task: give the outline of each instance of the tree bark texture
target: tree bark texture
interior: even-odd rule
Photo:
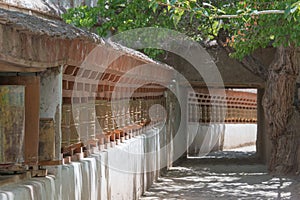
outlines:
[[[299,138],[300,126],[299,128],[300,120],[299,113],[296,108],[295,103],[296,81],[299,70],[299,55],[297,52],[297,48],[290,46],[288,47],[278,46],[274,62],[269,67],[268,75],[266,84],[265,93],[263,99],[263,104],[266,121],[266,131],[272,142],[272,156],[269,165],[269,169],[271,173],[280,174],[288,174],[295,173],[299,170],[298,167],[299,163],[298,159],[299,145],[300,143]]]

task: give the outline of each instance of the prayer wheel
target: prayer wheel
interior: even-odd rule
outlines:
[[[9,86],[0,86],[0,144],[0,164],[19,164],[24,162],[24,147],[25,113],[25,102],[24,98],[25,94],[25,86],[19,86],[11,85]]]

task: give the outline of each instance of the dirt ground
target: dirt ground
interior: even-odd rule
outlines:
[[[204,160],[200,161],[196,159],[181,160],[172,168],[161,176],[157,182],[145,193],[141,200],[165,199],[169,200],[176,199],[197,200],[224,199],[293,199],[300,200],[300,177],[276,177],[268,174],[266,166],[261,164],[251,164],[251,162],[238,162],[240,161],[231,162],[230,160],[218,162],[211,161],[211,158],[206,161]],[[234,152],[225,152],[231,156],[229,157],[234,157]]]

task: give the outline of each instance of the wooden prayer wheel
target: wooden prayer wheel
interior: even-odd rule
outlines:
[[[46,119],[48,118],[41,118],[40,120],[40,124],[39,143],[39,161],[50,161],[54,160],[55,156],[55,124],[53,119],[52,118]]]
[[[96,116],[97,119],[100,126],[101,127],[98,127],[96,131],[98,132],[101,130],[99,129],[104,130],[105,126],[106,117],[107,111],[106,113],[107,107],[107,101],[105,100],[100,100],[102,101],[97,101],[95,106]]]
[[[71,144],[78,143],[80,140],[79,129],[79,125],[71,125],[70,128],[70,142]]]
[[[203,105],[202,108],[202,122],[205,122],[203,123],[207,122],[207,106]]]
[[[8,86],[0,86],[0,144],[0,164],[19,164],[24,162],[24,147],[25,113],[25,102],[24,98],[25,94],[25,86],[20,86],[10,85]]]
[[[70,131],[71,133],[70,129],[70,126],[63,126],[62,124],[61,128],[62,138],[61,146],[64,147],[69,146],[70,144],[70,134],[71,136]]]
[[[77,143],[80,141],[79,128],[79,120],[80,114],[79,106],[76,105],[66,104],[62,106],[62,117],[61,122],[62,142],[62,147]]]

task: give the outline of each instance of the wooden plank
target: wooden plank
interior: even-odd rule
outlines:
[[[39,104],[40,106],[40,77],[35,76],[30,78],[34,80],[31,80],[30,84],[26,84],[25,97],[25,162],[29,163],[36,164],[38,160],[38,155],[39,133],[39,120],[40,116],[39,115],[40,109]]]
[[[31,176],[34,177],[43,177],[47,176],[48,172],[47,169],[40,169],[36,170],[31,170]]]
[[[85,145],[81,142],[78,143],[74,144],[73,144],[69,146],[65,147],[62,149],[62,153],[68,153],[74,150],[74,149],[78,149],[83,147]]]
[[[38,164],[38,165],[43,166],[49,166],[62,165],[63,164],[63,160],[56,160],[54,161],[40,161]]]
[[[0,62],[0,72],[40,72],[46,70],[46,68],[30,67],[23,66],[9,63],[1,61]]]

